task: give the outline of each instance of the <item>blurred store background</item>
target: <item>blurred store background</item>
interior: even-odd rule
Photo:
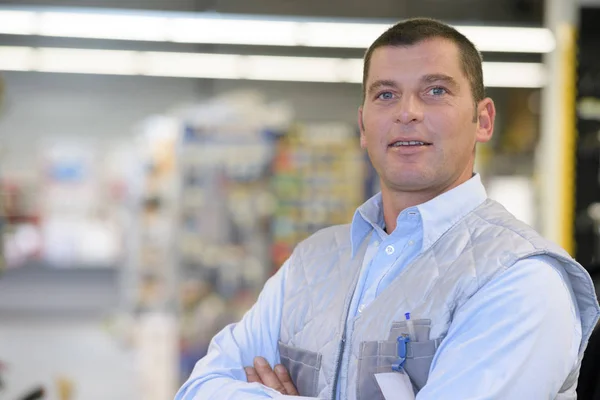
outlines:
[[[239,319],[255,299],[265,281],[288,256],[296,243],[321,227],[350,221],[356,207],[378,190],[377,179],[357,141],[356,110],[361,101],[362,54],[371,41],[389,25],[402,18],[424,16],[437,18],[461,28],[483,51],[485,84],[499,111],[494,141],[478,149],[477,167],[491,195],[514,213],[566,248],[595,276],[600,255],[600,60],[596,48],[600,38],[600,0],[379,0],[363,1],[109,0],[0,1],[0,220],[2,255],[0,270],[0,400],[17,400],[38,389],[50,400],[168,400],[206,350],[210,338],[225,325]]]

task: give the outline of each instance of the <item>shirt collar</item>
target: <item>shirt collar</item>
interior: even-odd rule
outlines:
[[[422,251],[426,250],[434,244],[440,237],[460,220],[487,200],[487,193],[481,181],[480,175],[476,174],[472,178],[460,185],[446,192],[427,202],[417,206],[423,223],[423,246]]]
[[[420,214],[423,226],[423,240],[422,251],[427,250],[447,231],[465,216],[483,203],[487,198],[487,193],[481,181],[480,175],[475,174],[471,179],[425,203],[419,205],[415,207]],[[351,227],[351,241],[353,256],[367,235],[374,230],[383,232],[383,211],[381,193],[378,193],[358,208],[354,215]]]
[[[374,230],[383,230],[384,223],[383,219],[382,196],[380,191],[360,206],[355,212],[351,226],[351,237],[352,255],[354,256],[366,236]]]

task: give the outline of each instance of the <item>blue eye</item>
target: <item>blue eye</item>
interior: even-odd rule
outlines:
[[[430,89],[428,93],[432,94],[434,96],[441,96],[447,93],[446,89],[441,87],[435,87],[431,89]]]
[[[377,98],[383,100],[391,100],[393,97],[393,93],[388,91],[387,92],[383,92],[378,95]]]

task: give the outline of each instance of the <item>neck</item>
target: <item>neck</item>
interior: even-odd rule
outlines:
[[[469,175],[461,177],[450,184],[442,187],[425,191],[414,191],[410,192],[395,190],[386,186],[384,182],[381,182],[383,211],[386,231],[390,235],[396,228],[398,215],[405,209],[425,203],[450,190],[462,184],[472,177],[472,172]]]

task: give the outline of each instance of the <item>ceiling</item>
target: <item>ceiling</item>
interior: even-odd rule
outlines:
[[[150,10],[183,11],[212,11],[224,13],[305,16],[356,18],[373,18],[400,19],[421,16],[441,19],[453,23],[483,23],[508,25],[543,26],[543,8],[544,0],[367,0],[204,0],[26,0],[3,0],[0,5],[18,5],[104,8]]]

